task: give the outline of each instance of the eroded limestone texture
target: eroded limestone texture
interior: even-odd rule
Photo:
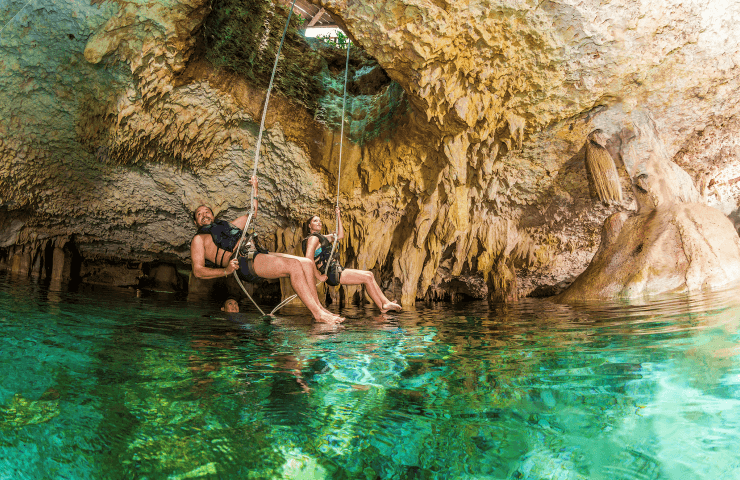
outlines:
[[[630,216],[623,212],[614,215],[607,220],[602,235],[602,243],[590,266],[558,299],[565,301],[642,297],[669,292],[681,292],[696,291],[706,288],[721,288],[738,281],[740,268],[740,240],[729,219],[718,210],[702,204],[691,204],[675,203],[653,209],[646,213]]]
[[[601,244],[590,265],[559,298],[563,301],[643,297],[660,293],[695,291],[705,288],[718,288],[728,286],[740,279],[740,239],[731,221],[720,211],[705,204],[699,204],[700,196],[688,174],[668,158],[652,119],[641,113],[626,119],[616,135],[619,139],[620,147],[619,154],[632,180],[637,207],[636,215],[622,212],[609,216],[602,230]]]
[[[311,57],[322,88],[314,109],[278,93],[270,101],[260,159],[261,207],[257,228],[270,247],[295,252],[301,223],[311,212],[323,215],[331,230],[333,197],[336,192],[339,142],[344,141],[339,191],[347,236],[338,251],[348,267],[373,270],[390,296],[408,305],[419,299],[475,297],[506,301],[570,280],[584,270],[599,246],[601,225],[615,212],[635,212],[640,218],[680,202],[706,202],[737,218],[740,170],[736,144],[740,49],[740,2],[709,0],[677,5],[673,2],[525,2],[385,0],[377,1],[316,0],[343,24],[358,48],[377,61],[352,60],[345,138],[339,136],[343,51]],[[44,257],[49,241],[76,252],[83,265],[104,262],[187,265],[194,207],[206,202],[229,218],[245,212],[265,87],[208,63],[202,32],[212,4],[204,0],[69,2],[51,5],[13,0],[0,7],[0,20],[7,25],[0,35],[0,237],[5,267]],[[590,161],[609,159],[615,164],[609,174],[611,193],[599,197]],[[360,292],[346,287],[337,297],[356,298]]]

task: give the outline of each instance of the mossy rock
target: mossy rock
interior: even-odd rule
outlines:
[[[215,0],[211,12],[203,26],[206,43],[206,58],[216,66],[235,72],[262,88],[268,88],[276,56],[282,37],[289,10],[286,6],[267,1],[242,2],[238,0]],[[312,111],[316,110],[316,103],[323,91],[318,79],[318,75],[324,64],[324,60],[309,44],[299,31],[303,21],[300,16],[294,13],[283,44],[275,78],[274,89]]]

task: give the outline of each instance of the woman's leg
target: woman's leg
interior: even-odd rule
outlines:
[[[400,305],[390,301],[385,296],[376,281],[372,272],[362,270],[350,269],[344,269],[341,274],[340,280],[340,284],[345,285],[364,285],[371,298],[380,309],[384,313],[390,310],[400,311],[402,309]]]
[[[286,277],[290,278],[291,285],[299,297],[310,311],[316,321],[327,323],[341,323],[344,319],[326,311],[318,300],[315,285],[311,282],[306,281],[305,273],[301,264],[297,259],[301,257],[288,258],[271,254],[257,254],[252,263],[255,274],[263,278],[272,279]]]

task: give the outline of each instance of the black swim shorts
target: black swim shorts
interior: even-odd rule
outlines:
[[[339,286],[340,282],[341,275],[343,268],[335,261],[331,263],[327,273],[327,279],[326,283],[330,286]]]
[[[254,273],[253,262],[259,252],[255,252],[252,260],[250,260],[246,257],[239,257],[239,269],[237,270],[237,274],[239,278],[250,283],[257,283],[265,279],[258,276]]]

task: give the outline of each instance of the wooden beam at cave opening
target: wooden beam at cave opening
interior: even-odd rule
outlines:
[[[325,9],[323,7],[319,9],[319,10],[313,17],[307,26],[308,27],[313,27],[321,18],[324,14],[325,13]]]
[[[322,7],[320,8],[309,0],[295,0],[294,11],[297,13],[307,22],[303,28],[316,27],[326,27],[337,28],[336,23],[329,13]],[[293,2],[292,0],[275,0],[289,7],[290,7]]]

